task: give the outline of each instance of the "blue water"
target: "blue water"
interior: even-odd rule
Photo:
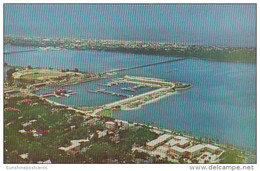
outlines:
[[[128,120],[143,123],[152,123],[153,125],[171,129],[189,132],[197,136],[212,138],[221,142],[256,149],[256,64],[217,62],[189,59],[174,63],[170,63],[122,72],[117,75],[109,76],[105,79],[70,86],[66,87],[78,93],[70,97],[54,98],[50,99],[72,106],[92,106],[101,105],[121,99],[120,97],[110,95],[89,93],[87,90],[93,90],[97,88],[104,88],[108,90],[113,91],[131,94],[139,94],[151,90],[151,88],[143,88],[134,93],[130,92],[122,91],[120,87],[128,87],[131,85],[122,85],[109,88],[98,85],[109,82],[112,78],[121,77],[125,75],[145,76],[165,79],[171,81],[179,81],[192,84],[194,87],[186,91],[179,92],[175,95],[163,99],[154,103],[143,106],[141,109],[130,111],[118,111],[114,112],[114,116],[119,119]],[[40,67],[66,68],[71,69],[78,68],[83,71],[92,72],[101,72],[117,68],[121,68],[134,66],[163,61],[171,59],[166,57],[103,52],[91,51],[72,51],[66,50],[50,51],[42,50],[35,52],[19,53],[4,56],[4,62],[13,65]],[[58,87],[46,87],[46,90],[42,90],[37,94],[53,91]],[[25,49],[20,47],[6,46],[4,50],[19,49]]]
[[[256,47],[256,4],[123,4],[34,4],[4,4],[4,35],[11,34],[21,36],[52,37],[62,37],[103,39],[121,40],[142,41],[164,42],[188,44],[216,45],[221,46],[249,46]]]

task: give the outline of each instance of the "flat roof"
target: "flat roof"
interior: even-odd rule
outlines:
[[[107,121],[107,122],[104,123],[106,124],[115,125],[115,122],[111,121]]]
[[[177,146],[173,146],[169,148],[172,150],[174,150],[179,152],[182,153],[186,151],[187,152],[193,153],[197,151],[201,150],[205,148],[209,148],[210,149],[215,150],[219,149],[219,147],[209,144],[204,145],[206,144],[201,145],[203,144],[199,144],[197,145],[196,145],[187,149],[181,148]]]
[[[155,149],[157,150],[164,151],[168,151],[170,149],[164,146],[160,146]]]
[[[181,145],[183,145],[189,142],[190,142],[189,138],[188,138],[181,136],[177,136],[174,138],[178,139],[178,143]]]
[[[147,143],[148,146],[154,146],[160,143],[165,141],[173,135],[168,134],[164,134],[158,137],[158,138]]]
[[[200,150],[206,147],[205,146],[205,145],[198,144],[198,145],[193,146],[186,150],[189,152],[192,153]]]
[[[214,150],[220,149],[219,148],[219,147],[209,144],[204,145],[206,144],[201,145],[203,144],[199,144],[197,145],[196,145],[192,147],[191,146],[188,150],[187,148],[187,151],[192,153],[193,152],[200,150],[204,148],[208,148]]]
[[[176,145],[177,143],[178,145],[178,141],[174,140],[176,139],[173,139],[169,140],[169,141],[165,143],[165,145],[172,146]]]
[[[83,142],[88,142],[89,141],[88,137],[87,139],[73,140],[71,140],[71,144],[73,144],[67,147],[61,147],[58,149],[62,150],[67,151],[79,146],[80,146],[80,143]]]
[[[181,148],[177,146],[174,146],[169,149],[182,153],[186,151],[186,149]]]
[[[209,144],[207,144],[204,146],[213,150],[215,150],[219,149],[219,147]]]
[[[174,138],[181,140],[188,140],[188,138],[181,136],[175,136]]]

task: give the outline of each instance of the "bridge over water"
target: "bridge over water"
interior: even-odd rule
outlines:
[[[4,55],[12,54],[17,53],[22,53],[26,52],[39,51],[36,49],[30,49],[32,50],[27,50],[13,51],[8,52],[10,51],[8,51],[4,52]]]
[[[137,66],[125,68],[117,69],[103,72],[102,74],[105,74],[115,72],[119,72],[129,70],[141,68],[152,66],[157,65],[168,63],[176,62],[188,59],[186,58],[178,58],[180,59],[175,59],[166,61],[160,62],[149,64]]]

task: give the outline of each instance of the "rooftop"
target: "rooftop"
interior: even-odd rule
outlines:
[[[179,146],[174,146],[169,149],[182,153],[186,151],[186,149],[178,147]]]
[[[168,134],[164,134],[158,137],[158,138],[147,143],[148,146],[154,146],[160,143],[165,141],[171,137],[173,135]]]
[[[160,146],[155,149],[157,150],[166,152],[170,149],[164,146]]]
[[[189,142],[189,139],[185,137],[181,136],[177,136],[174,138],[178,140],[178,144],[181,145],[183,145]]]
[[[219,147],[209,144],[207,144],[204,146],[213,150],[215,150],[219,149]]]
[[[68,151],[75,148],[76,147],[80,146],[80,143],[83,142],[88,142],[89,141],[88,137],[87,139],[73,140],[71,140],[71,144],[73,145],[66,147],[60,147],[59,149],[61,150]]]
[[[170,140],[166,143],[164,144],[166,145],[172,147],[170,146],[174,146],[179,143],[177,142],[179,141],[174,140],[176,139],[172,139]]]
[[[202,149],[205,148],[205,145],[199,144],[194,146],[193,146],[186,150],[189,152],[192,153],[194,152]]]
[[[21,154],[20,157],[23,159],[27,159],[28,157],[28,153],[23,153],[25,154]]]
[[[106,136],[108,134],[108,130],[101,131],[97,130],[98,135],[98,139],[99,138]]]

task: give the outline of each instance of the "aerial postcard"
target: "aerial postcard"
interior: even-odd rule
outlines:
[[[10,4],[3,4],[3,95],[3,164],[167,164],[256,164],[256,40],[256,4]]]

